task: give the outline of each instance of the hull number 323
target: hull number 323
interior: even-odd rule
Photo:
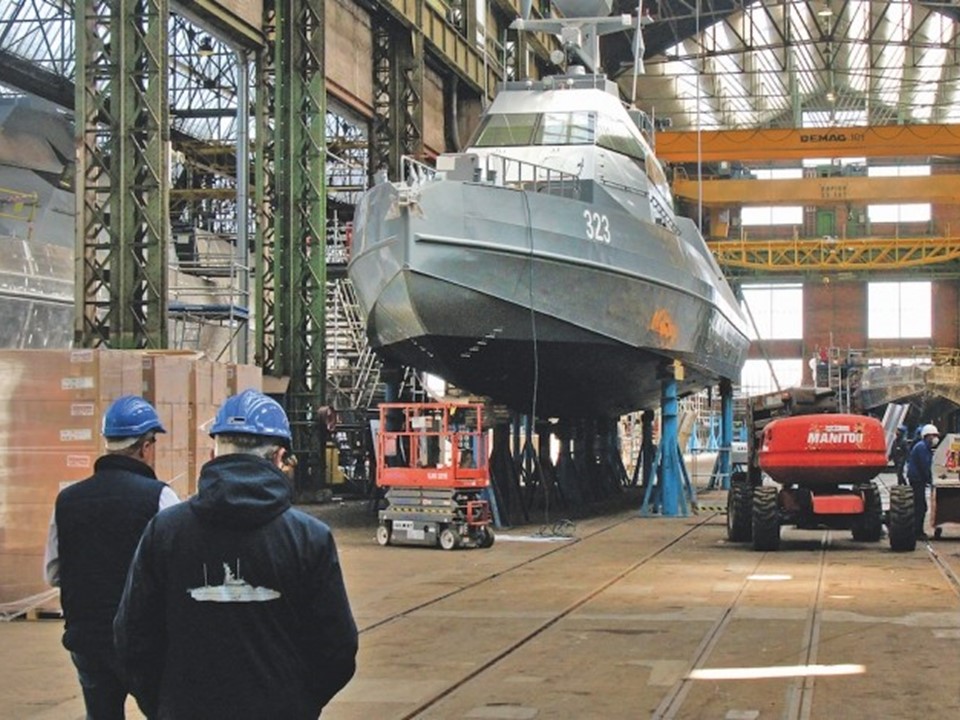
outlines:
[[[609,244],[611,241],[610,224],[607,215],[584,209],[583,214],[585,221],[586,238],[590,240]]]

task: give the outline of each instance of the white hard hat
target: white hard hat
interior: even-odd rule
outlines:
[[[921,437],[925,437],[929,435],[934,435],[939,437],[940,434],[938,428],[932,424],[928,424],[923,426],[921,430]]]

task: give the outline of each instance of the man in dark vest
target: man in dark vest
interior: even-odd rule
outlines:
[[[56,499],[45,555],[45,574],[49,584],[60,587],[65,626],[63,642],[76,666],[89,720],[123,720],[127,690],[114,648],[112,626],[130,563],[144,528],[158,511],[178,502],[175,492],[157,479],[154,470],[156,435],[165,431],[153,406],[138,396],[123,396],[113,402],[104,415],[102,432],[108,452],[95,461],[93,476],[63,488]]]

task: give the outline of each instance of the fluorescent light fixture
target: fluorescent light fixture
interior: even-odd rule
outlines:
[[[828,2],[824,2],[822,6],[818,8],[816,12],[817,16],[825,18],[833,16],[833,12]]]
[[[774,582],[791,580],[793,575],[785,574],[755,574],[747,577],[747,580],[756,581],[769,581]]]
[[[725,668],[701,669],[693,670],[687,677],[694,680],[734,680],[797,677],[832,676],[862,674],[866,672],[865,666],[857,664],[840,664],[836,665],[807,665]]]

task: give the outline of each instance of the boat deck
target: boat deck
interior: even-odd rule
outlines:
[[[361,636],[358,674],[324,711],[323,720],[453,719],[640,718],[919,718],[960,716],[960,526],[946,526],[942,538],[919,544],[916,553],[894,554],[886,543],[855,543],[848,532],[784,530],[781,551],[763,554],[725,541],[725,515],[709,510],[685,519],[639,518],[635,498],[626,498],[626,507],[570,524],[552,516],[548,524],[499,531],[493,548],[450,551],[416,547],[379,547],[374,540],[375,518],[360,506],[323,505],[318,512],[334,529]],[[67,654],[59,646],[59,620],[0,623],[0,716],[9,720],[73,719],[82,717],[82,704]],[[723,493],[701,493],[700,503],[709,509],[723,503]]]

